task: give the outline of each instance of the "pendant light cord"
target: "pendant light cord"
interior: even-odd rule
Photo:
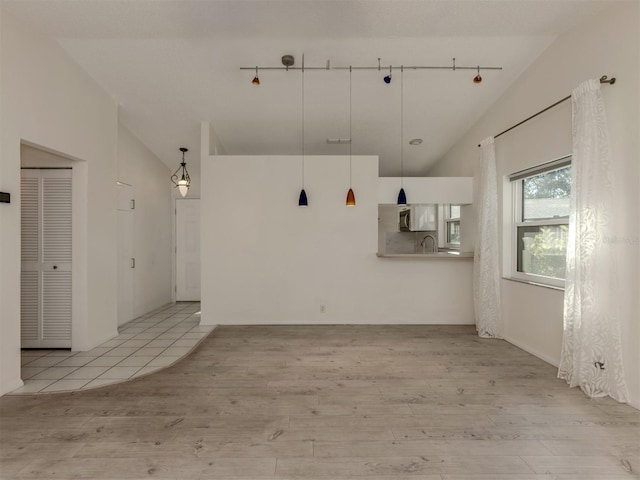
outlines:
[[[349,185],[350,189],[352,186],[352,70],[350,65],[349,72],[349,178],[350,180]]]
[[[400,108],[401,118],[401,139],[400,137],[401,143],[401,188],[403,188],[403,140],[404,136],[403,134],[404,128],[403,130],[404,118],[404,88],[404,78],[403,74],[404,70],[402,65],[401,67],[401,104]]]
[[[301,77],[301,93],[302,99],[301,103],[302,125],[301,140],[302,162],[302,187],[304,190],[305,183],[304,179],[305,169],[305,134],[304,130],[305,122],[305,102],[304,79],[304,69],[303,67]]]

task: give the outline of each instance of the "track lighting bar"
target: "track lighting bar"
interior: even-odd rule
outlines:
[[[303,65],[299,67],[290,66],[274,67],[262,67],[258,66],[246,67],[240,67],[240,70],[301,70],[376,70],[380,71],[383,69],[394,69],[429,70],[490,70],[502,70],[504,67],[473,65],[475,66],[459,66],[455,64],[455,59],[454,57],[452,65],[445,66],[441,65],[409,65],[411,66],[403,65],[398,66],[388,65],[384,66],[379,64],[376,66],[342,66],[332,67],[328,59],[326,66],[307,66]]]
[[[454,68],[451,66],[409,66],[405,65],[395,66],[390,65],[383,68],[389,68],[398,70],[402,69],[421,70],[427,69],[434,70],[476,70],[480,67],[480,70],[502,70],[502,67],[464,66],[458,66]],[[353,70],[378,70],[378,67],[355,67],[354,65]],[[349,70],[349,67],[334,67],[331,69],[340,70]]]
[[[256,68],[261,71],[262,70],[284,70],[288,71],[295,70],[321,70],[344,69],[349,69],[349,67],[311,67],[307,66],[301,67],[266,67],[255,66],[251,67],[240,67],[240,70],[256,70]],[[474,69],[477,67],[473,67]]]

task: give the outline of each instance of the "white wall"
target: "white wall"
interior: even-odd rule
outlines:
[[[478,143],[486,137],[499,132],[569,94],[574,87],[588,78],[598,78],[602,75],[615,76],[618,80],[614,86],[603,85],[603,91],[616,167],[615,176],[618,209],[616,217],[618,228],[611,236],[618,239],[616,243],[620,291],[620,315],[622,326],[623,352],[627,381],[634,405],[640,408],[640,309],[638,297],[639,290],[640,240],[638,212],[640,184],[639,164],[640,60],[640,4],[635,1],[609,8],[589,22],[576,28],[553,43],[492,108],[447,154],[428,174],[438,176],[473,175],[478,161]],[[563,292],[502,280],[503,308],[507,339],[554,364],[559,362],[562,333],[562,312]],[[499,177],[571,153],[571,107],[569,101],[495,140]]]
[[[437,178],[429,177],[409,177],[401,179],[400,177],[379,177],[378,182],[378,200],[380,204],[396,204],[399,191],[402,184],[407,196],[407,202],[411,204],[447,203],[464,205],[473,203],[473,177],[441,177]]]
[[[209,324],[410,323],[439,324],[468,324],[473,322],[471,291],[471,260],[420,260],[376,258],[378,235],[378,160],[372,156],[353,156],[353,185],[357,207],[346,207],[345,202],[349,184],[349,156],[309,156],[305,158],[305,187],[309,200],[309,208],[297,207],[301,181],[301,156],[203,156],[201,173],[202,177],[202,321]],[[320,313],[321,304],[325,306],[327,313]]]
[[[118,181],[134,186],[135,195],[134,230],[134,244],[136,263],[134,271],[134,318],[172,301],[171,287],[172,283],[172,231],[171,212],[172,198],[170,177],[172,173],[148,148],[125,127],[120,124],[118,130]]]
[[[84,274],[75,280],[84,282],[87,288],[84,313],[76,347],[87,348],[100,343],[116,333],[117,319],[116,215],[115,204],[117,125],[117,111],[115,102],[53,42],[34,32],[2,9],[0,16],[0,117],[2,122],[0,149],[0,190],[11,192],[12,204],[0,204],[0,395],[21,386],[20,373],[20,151],[21,142],[42,147],[77,160],[79,169],[85,172],[87,197],[85,225],[76,227],[84,229],[86,251],[76,252],[86,259]]]

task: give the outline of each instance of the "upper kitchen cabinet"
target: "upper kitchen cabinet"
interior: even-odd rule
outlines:
[[[379,177],[378,204],[396,204],[399,191],[402,185],[406,193],[408,204],[455,204],[460,205],[471,204],[473,200],[473,177],[403,177]]]

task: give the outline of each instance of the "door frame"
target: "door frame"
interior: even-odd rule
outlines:
[[[200,200],[200,196],[196,196],[185,198],[178,196],[173,196],[172,215],[172,246],[173,244],[172,253],[172,276],[171,295],[173,303],[177,301],[177,202],[185,200]]]
[[[118,329],[136,318],[135,297],[135,249],[136,245],[135,238],[135,186],[121,181],[116,181],[116,187],[118,194],[117,212],[118,246]],[[130,276],[130,304],[123,321],[123,316],[124,306],[121,287],[124,279],[121,268],[123,268],[121,254],[121,249],[123,237],[121,228],[123,225],[122,221],[125,217],[131,223],[129,243],[130,251],[130,261],[134,262],[128,266],[127,270]],[[126,192],[124,199],[122,194]]]
[[[88,249],[87,214],[88,192],[88,163],[82,160],[60,152],[23,140],[20,144],[36,151],[27,153],[29,157],[25,158],[25,151],[21,148],[21,156],[20,168],[71,168],[72,174],[72,324],[71,351],[82,351],[90,349],[88,330],[88,264],[87,253]]]

